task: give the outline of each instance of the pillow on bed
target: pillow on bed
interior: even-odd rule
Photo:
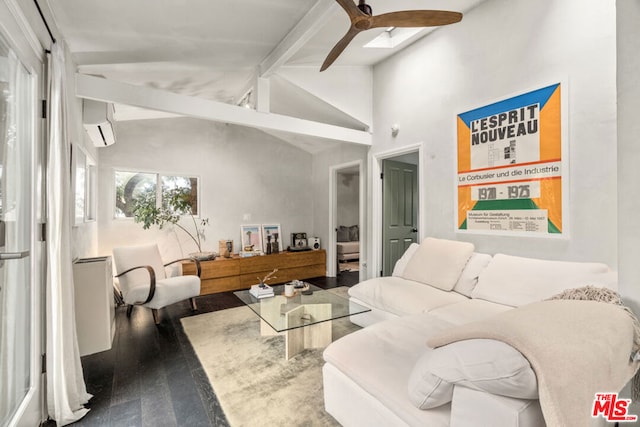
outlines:
[[[416,252],[412,257],[404,270],[403,278],[426,284],[447,291],[451,291],[454,287],[474,250],[474,245],[471,243],[427,237],[420,245]]]
[[[359,227],[358,225],[355,225],[348,227],[349,235],[349,240],[352,241],[359,241]]]
[[[337,232],[337,241],[340,242],[346,242],[350,241],[349,236],[349,227],[343,226],[339,226]]]
[[[416,363],[409,378],[408,385],[409,396],[412,404],[421,409],[429,409],[451,402],[454,385],[461,385],[465,387],[498,395],[523,399],[538,399],[538,392],[536,376],[527,359],[519,352],[509,345],[500,341],[488,339],[473,339],[455,342],[432,350],[428,349]]]

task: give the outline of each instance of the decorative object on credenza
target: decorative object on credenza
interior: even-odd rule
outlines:
[[[241,256],[263,255],[263,247],[262,230],[261,226],[256,224],[257,225],[241,225],[241,242],[242,252]]]
[[[308,241],[308,243],[309,247],[313,250],[319,250],[321,247],[320,242],[320,238],[318,237],[310,237]]]
[[[271,241],[272,237],[271,234],[267,233],[266,240],[267,240],[265,249],[265,253],[268,255],[270,255],[272,251],[272,245]]]
[[[291,246],[290,251],[291,249],[296,250],[302,250],[308,248],[307,233],[298,232],[296,233],[292,233],[291,236]]]
[[[215,258],[219,255],[217,252],[209,251],[204,251],[202,252],[193,252],[189,254],[189,257],[193,259],[197,259],[198,261],[202,261],[215,260]]]
[[[263,239],[265,247],[264,248],[264,252],[267,254],[273,253],[274,254],[278,253],[282,250],[280,238],[281,234],[281,229],[280,224],[270,223],[272,224],[262,224]]]
[[[174,225],[185,232],[193,241],[197,247],[197,251],[189,254],[192,257],[201,260],[213,259],[217,256],[217,252],[211,252],[203,251],[202,247],[202,243],[205,239],[204,231],[209,222],[209,218],[202,218],[196,219],[193,213],[193,200],[189,189],[183,187],[167,188],[163,187],[162,194],[163,203],[161,207],[156,207],[156,192],[150,192],[144,193],[134,200],[134,206],[133,210],[134,218],[134,222],[143,222],[143,229],[149,229],[151,225],[157,225],[161,230],[168,224]],[[193,232],[179,223],[183,216],[189,216],[193,223]]]
[[[222,256],[226,258],[231,258],[233,253],[233,240],[227,239],[223,240],[219,240],[219,250],[220,256]]]

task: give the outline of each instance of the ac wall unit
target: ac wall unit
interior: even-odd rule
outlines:
[[[83,121],[85,129],[93,143],[97,147],[103,147],[111,145],[115,143],[115,133],[113,127],[113,104],[86,99],[83,99]]]

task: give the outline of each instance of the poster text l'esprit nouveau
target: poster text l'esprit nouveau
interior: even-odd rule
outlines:
[[[527,106],[475,120],[471,122],[471,145],[478,145],[482,143],[492,142],[536,133],[538,132],[539,110],[539,105],[536,104]]]

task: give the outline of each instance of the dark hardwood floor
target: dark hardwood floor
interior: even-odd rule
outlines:
[[[228,426],[226,418],[199,362],[181,326],[180,318],[244,305],[232,292],[197,297],[198,311],[192,311],[187,300],[160,310],[161,320],[160,325],[154,325],[151,310],[135,307],[130,318],[126,318],[126,307],[116,308],[116,331],[112,349],[107,351],[83,357],[82,362],[87,389],[93,396],[88,405],[90,412],[73,426],[111,426],[115,427],[160,426]],[[324,289],[340,286],[351,286],[358,282],[358,272],[341,273],[337,278],[319,278],[306,280]]]

